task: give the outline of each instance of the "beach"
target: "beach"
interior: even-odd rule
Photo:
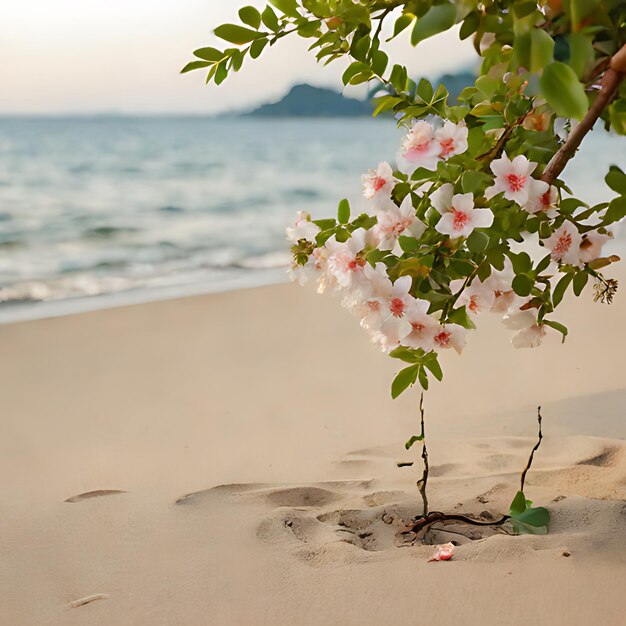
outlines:
[[[565,343],[553,332],[540,349],[513,350],[508,332],[495,316],[482,318],[463,355],[443,355],[444,383],[433,385],[424,398],[430,467],[429,495],[432,510],[495,515],[506,513],[537,435],[537,406],[542,405],[544,439],[526,479],[526,496],[552,513],[549,535],[495,535],[459,544],[452,561],[428,563],[433,545],[396,546],[400,523],[421,511],[415,482],[421,474],[419,445],[407,452],[403,443],[419,430],[419,389],[412,389],[393,402],[388,388],[400,363],[377,352],[353,318],[333,298],[291,285],[278,285],[115,308],[47,319],[0,325],[0,471],[3,497],[0,521],[0,623],[24,626],[87,624],[120,625],[451,624],[621,624],[626,606],[622,587],[626,571],[626,389],[623,372],[625,299],[620,292],[611,306],[593,302],[590,289],[579,300],[569,294],[557,318],[571,328]]]

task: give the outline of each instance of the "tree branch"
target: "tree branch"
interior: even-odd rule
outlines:
[[[571,132],[566,141],[550,161],[542,176],[542,180],[552,185],[575,154],[585,136],[592,128],[606,107],[610,104],[626,75],[626,44],[611,60],[610,65],[603,77],[601,89],[592,105],[583,119]]]
[[[424,409],[423,405],[424,397],[424,393],[422,392],[420,399],[421,431],[421,434],[423,438],[423,443],[422,456],[424,467],[422,478],[417,481],[417,486],[423,502],[423,509],[422,518],[426,518],[429,512],[427,507],[429,507],[426,489],[427,489],[427,485],[429,472],[429,467],[428,456],[425,437],[424,422]]]
[[[523,492],[524,491],[525,481],[526,475],[530,468],[533,462],[534,454],[538,449],[541,443],[543,437],[542,432],[542,424],[541,407],[538,407],[537,413],[538,417],[538,440],[531,452],[527,463],[521,475],[520,487],[520,491]]]

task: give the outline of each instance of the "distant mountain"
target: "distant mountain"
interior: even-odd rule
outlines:
[[[264,117],[346,117],[371,116],[373,108],[371,101],[349,98],[331,89],[315,87],[307,84],[300,84],[293,87],[286,96],[277,102],[264,104],[243,116]],[[475,76],[472,72],[463,71],[456,74],[445,74],[439,79],[432,82],[435,86],[440,83],[444,85],[450,94],[449,103],[455,103],[461,91],[466,87],[474,84]],[[382,84],[369,92],[373,95],[382,88]]]
[[[244,115],[258,117],[344,117],[369,116],[372,112],[372,106],[370,102],[346,97],[331,89],[315,87],[307,84],[301,84],[293,87],[286,96],[276,103],[265,104]]]

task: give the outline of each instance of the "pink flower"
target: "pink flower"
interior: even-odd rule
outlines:
[[[456,124],[446,119],[443,126],[435,132],[435,138],[439,144],[439,158],[446,159],[462,153],[466,151],[468,147],[468,129],[464,123]]]
[[[546,213],[551,216],[555,209],[558,198],[558,193],[556,188],[540,180],[532,179],[530,184],[528,201],[524,204],[523,208],[531,214],[542,212]]]
[[[294,224],[286,229],[287,238],[291,243],[296,244],[303,239],[311,242],[315,242],[315,238],[320,231],[320,228],[312,222],[310,214],[301,211],[296,214],[298,215]]]
[[[390,202],[388,208],[377,213],[378,224],[372,229],[378,238],[378,243],[377,247],[381,250],[392,250],[401,235],[412,235],[417,238],[421,236],[426,228],[424,224],[416,217],[410,193],[406,197],[399,207]]]
[[[566,264],[573,265],[578,265],[580,262],[580,247],[582,238],[577,229],[571,222],[566,221],[554,232],[552,236],[545,240],[546,247],[551,251],[551,256],[553,260]]]
[[[438,561],[446,561],[452,559],[454,554],[455,546],[450,541],[450,543],[439,545],[436,548],[432,556],[428,558],[427,562]]]
[[[437,349],[445,349],[454,348],[460,355],[466,343],[466,337],[467,331],[462,327],[455,324],[446,325],[440,326],[436,329],[434,337],[434,342]]]
[[[417,168],[422,167],[431,170],[435,169],[439,160],[439,154],[441,150],[441,146],[435,138],[435,129],[431,124],[422,120],[416,122],[406,136],[403,142],[402,147],[397,157],[399,169],[410,176]]]
[[[580,249],[579,258],[582,263],[589,263],[601,257],[604,244],[612,238],[612,234],[603,234],[595,232],[590,232],[584,236],[580,245]]]
[[[489,276],[484,283],[476,279],[462,292],[457,301],[457,306],[466,306],[468,313],[475,315],[491,310],[496,298],[496,290],[493,283],[493,276]],[[464,279],[451,280],[450,287],[453,293],[457,293],[462,287],[464,283]]]
[[[415,299],[406,312],[406,320],[410,324],[411,328],[410,332],[402,339],[402,345],[412,348],[419,349],[429,352],[435,348],[435,342],[434,337],[440,329],[439,323],[427,313],[431,303],[420,299]]]
[[[363,194],[366,199],[379,203],[389,200],[395,183],[392,167],[386,162],[381,162],[376,170],[371,170],[366,174],[362,176]]]
[[[504,197],[508,200],[515,202],[520,206],[524,206],[529,200],[531,184],[533,180],[531,176],[538,163],[530,162],[524,155],[518,155],[511,161],[505,153],[500,159],[494,160],[491,164],[491,169],[495,176],[494,185],[486,189],[485,196],[489,199],[500,193],[504,192]]]
[[[329,272],[335,280],[338,286],[345,288],[350,286],[363,275],[363,270],[367,262],[360,254],[363,250],[365,246],[365,230],[361,228],[354,231],[349,239],[345,242],[337,242],[334,235],[325,243],[329,253],[327,264]]]
[[[453,195],[453,187],[452,183],[445,183],[430,196],[431,204],[442,216],[435,228],[439,232],[452,238],[469,236],[475,228],[485,228],[492,225],[494,217],[490,209],[475,209],[473,195],[470,193]]]
[[[547,333],[544,324],[538,324],[534,315],[529,311],[523,311],[504,318],[503,322],[506,327],[513,330],[518,330],[517,334],[512,338],[512,343],[515,348],[534,348],[540,346],[544,337]]]

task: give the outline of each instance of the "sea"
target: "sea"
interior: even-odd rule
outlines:
[[[360,175],[383,160],[393,161],[402,135],[392,120],[352,119],[286,119],[98,116],[94,117],[0,117],[0,322],[51,316],[111,306],[283,282],[289,257],[284,231],[298,210],[308,211],[316,218],[335,214],[338,201],[347,196],[356,211],[366,208],[360,193]],[[566,177],[575,192],[589,203],[601,202],[611,195],[602,178],[612,162],[626,168],[626,141],[597,130],[588,136],[578,156],[567,166]]]

